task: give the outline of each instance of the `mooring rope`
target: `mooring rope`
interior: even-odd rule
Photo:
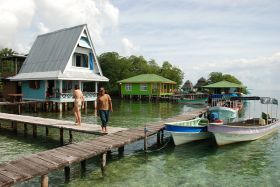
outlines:
[[[161,151],[163,149],[168,145],[171,140],[171,137],[169,137],[167,142],[165,142],[165,144],[161,147],[157,149],[153,150],[147,150],[146,153],[149,153]]]

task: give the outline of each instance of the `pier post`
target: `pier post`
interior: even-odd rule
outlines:
[[[86,169],[86,160],[82,160],[84,161],[81,161],[81,173],[85,173]]]
[[[70,180],[70,168],[71,167],[68,166],[64,167],[65,178],[65,182],[69,182]]]
[[[42,175],[41,178],[41,187],[48,187],[48,175]]]
[[[100,164],[101,168],[102,176],[106,175],[105,174],[106,159],[106,153],[102,153],[101,156],[101,166]]]
[[[13,121],[12,122],[12,126],[14,134],[17,134],[17,122]]]
[[[64,144],[63,139],[63,128],[60,128],[60,145],[62,146]]]
[[[34,105],[34,112],[37,113],[37,102],[35,102]]]
[[[69,130],[69,143],[72,143],[73,141],[73,139],[72,130]]]
[[[120,157],[124,155],[124,146],[120,147],[118,149],[118,156]]]
[[[60,103],[62,102],[58,103],[58,111],[61,112],[62,112],[62,103]]]
[[[26,138],[28,130],[27,128],[27,124],[25,123],[24,123],[24,135]]]
[[[36,138],[37,136],[37,127],[34,123],[33,128],[33,138]]]
[[[20,116],[21,112],[21,104],[18,104],[18,113]]]
[[[49,130],[47,126],[45,129],[46,136],[50,135],[49,134]]]
[[[158,132],[157,133],[157,147],[159,148],[161,144],[161,137],[160,139],[161,135],[160,131]]]
[[[161,143],[163,143],[164,139],[164,130],[161,130]]]
[[[147,127],[145,127],[144,130],[144,137],[145,135],[144,140],[144,151],[147,152],[148,145],[147,138]]]

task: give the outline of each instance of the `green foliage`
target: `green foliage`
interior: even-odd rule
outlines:
[[[16,54],[16,52],[11,49],[8,48],[4,48],[0,50],[0,58],[3,57],[10,56],[14,54]]]
[[[223,76],[221,72],[211,72],[209,75],[209,76],[208,82],[212,83],[210,84],[218,82],[223,80]]]
[[[225,80],[223,81],[226,81],[238,84],[242,84],[243,83],[234,76],[229,74],[223,74],[220,72],[211,72],[209,75],[209,76],[208,82],[212,83],[210,84],[218,82]]]
[[[177,86],[181,85],[183,80],[184,74],[180,69],[172,65],[167,61],[163,63],[162,67],[159,66],[155,60],[148,61],[142,56],[138,56],[132,55],[129,57],[121,57],[118,53],[114,52],[109,52],[99,55],[98,59],[104,75],[105,76],[110,79],[109,83],[105,87],[113,94],[118,94],[118,86],[117,81],[141,74],[156,74],[177,82]]]
[[[242,84],[243,83],[234,76],[229,74],[223,74],[220,72],[212,72],[209,74],[209,78],[208,81],[210,84],[222,81],[224,80],[230,82],[238,84]],[[242,90],[241,91],[246,94],[248,93],[248,92],[246,88],[242,88]]]

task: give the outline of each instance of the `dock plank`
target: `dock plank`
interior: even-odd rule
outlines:
[[[19,168],[15,167],[12,165],[8,163],[3,163],[5,164],[1,164],[0,167],[1,174],[5,175],[10,177],[11,178],[12,178],[17,182],[22,180],[26,180],[32,178],[32,177],[33,176],[29,175],[23,171]],[[13,177],[11,177],[9,175],[13,175]]]
[[[30,116],[20,115],[14,114],[0,113],[0,120],[16,121],[17,122],[24,124],[28,124],[42,126],[53,128],[62,128],[66,130],[70,130],[83,133],[87,133],[91,134],[102,135],[100,125],[83,123],[79,126],[75,125],[74,122],[70,121],[61,120],[45,118]],[[108,132],[109,134],[114,133],[120,131],[127,130],[127,128],[115,127],[110,127],[112,126],[108,127]]]
[[[4,175],[0,174],[0,186],[9,186],[13,184],[14,182],[14,180]]]

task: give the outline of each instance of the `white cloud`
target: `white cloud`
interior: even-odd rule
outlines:
[[[37,27],[40,34],[48,33],[49,32],[49,28],[48,28],[43,24],[45,23],[39,22]]]
[[[3,47],[14,47],[15,42],[19,42],[18,41],[14,41],[14,38],[17,32],[20,32],[22,29],[30,27],[35,11],[35,4],[33,0],[21,0],[23,1],[11,0],[8,1],[4,0],[0,0],[0,48]]]
[[[128,38],[122,38],[121,42],[123,47],[125,56],[128,56],[137,53],[138,49],[139,51],[139,46],[134,45]]]
[[[34,42],[36,35],[68,27],[87,23],[88,25],[90,33],[95,44],[101,45],[105,43],[103,36],[104,30],[111,29],[118,25],[119,15],[119,10],[111,4],[109,0],[44,0],[37,1],[31,0],[0,0],[0,48],[5,47],[9,47],[15,49],[16,51],[27,52],[22,50],[30,48],[30,42]],[[25,33],[25,37],[22,37],[23,33]]]
[[[259,89],[271,89],[280,90],[280,74],[277,72],[280,72],[280,53],[276,53],[272,55],[267,57],[262,57],[251,59],[240,59],[236,60],[228,61],[211,62],[206,64],[198,64],[185,70],[189,76],[195,77],[197,78],[193,80],[194,82],[203,75],[205,78],[211,72],[220,72],[233,75],[243,82],[247,86],[250,88]]]
[[[38,2],[38,6],[40,10],[38,13],[42,23],[52,30],[87,23],[92,37],[95,42],[99,43],[103,43],[102,34],[105,28],[107,29],[118,25],[119,14],[119,10],[115,7],[107,0],[95,0],[97,1],[89,0],[59,0],[61,1],[53,0],[42,0]]]

